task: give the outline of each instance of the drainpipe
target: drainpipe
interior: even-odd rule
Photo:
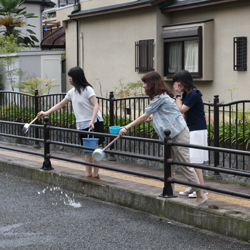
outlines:
[[[77,66],[79,66],[79,36],[78,32],[79,34],[78,30],[79,24],[77,19],[71,19],[75,21],[76,21],[76,31],[77,43],[76,48],[77,46]],[[77,5],[77,9],[74,10],[70,13],[73,14],[79,12],[81,9],[80,5],[79,0],[78,0],[76,4]]]

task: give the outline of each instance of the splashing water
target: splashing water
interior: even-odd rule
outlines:
[[[45,193],[50,191],[51,192],[56,192],[58,191],[62,197],[60,197],[60,201],[62,201],[64,205],[68,205],[73,207],[75,208],[79,208],[81,207],[81,203],[80,202],[76,202],[74,198],[74,193],[72,199],[68,194],[63,192],[60,188],[61,187],[51,187],[49,188],[48,186],[40,192],[38,190],[38,195],[42,194],[46,194]],[[58,206],[58,202],[52,202],[52,205],[56,206],[57,204]]]

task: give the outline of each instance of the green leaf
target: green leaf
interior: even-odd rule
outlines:
[[[27,26],[36,28],[36,26],[29,24],[27,24]]]
[[[31,39],[36,42],[40,42],[39,41],[35,36],[30,35]]]
[[[27,33],[28,32],[31,34],[37,34],[35,32],[29,29],[27,29]]]
[[[33,13],[27,13],[27,8],[23,5],[25,1],[19,0],[0,0],[0,15],[2,19],[9,19],[9,17],[20,20],[25,20],[28,18],[37,18],[37,16]],[[21,22],[19,23],[13,21],[13,23],[10,23],[9,26],[3,26],[4,31],[3,32],[4,34],[8,36],[12,34],[17,37],[21,37],[23,39],[19,39],[16,41],[20,41],[24,44],[27,45],[35,46],[34,40],[35,41],[37,41],[37,38],[34,39],[32,38],[25,39],[25,36],[23,32],[19,29],[18,28],[25,26],[35,27],[36,26],[32,25],[25,23],[25,24]],[[35,35],[34,31],[29,30],[28,32],[31,34]],[[2,31],[1,29],[0,34]],[[13,28],[15,29],[10,29]]]

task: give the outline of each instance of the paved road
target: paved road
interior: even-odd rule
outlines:
[[[117,249],[121,250],[126,249],[130,250],[135,249],[152,249],[156,250],[165,249],[182,249],[189,250],[211,249],[215,250],[228,249],[239,249],[243,250],[250,249],[250,244],[237,241],[188,227],[181,224],[115,205],[109,204],[92,199],[79,194],[75,195],[69,192],[65,192],[58,187],[48,187],[22,179],[17,178],[4,174],[0,174],[0,249],[13,249],[24,250],[30,249],[34,250],[39,249],[89,249],[93,250],[98,249],[106,249],[110,250]]]

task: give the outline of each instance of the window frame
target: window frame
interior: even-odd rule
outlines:
[[[198,78],[202,77],[202,46],[202,26],[195,26],[195,27],[175,29],[172,29],[163,31],[162,37],[164,40],[164,76],[169,77],[173,77],[174,73],[170,73],[168,72],[169,62],[169,43],[176,42],[182,42],[182,69],[184,69],[184,57],[185,53],[184,48],[184,43],[185,41],[196,40],[197,38],[198,44],[198,72],[190,72],[191,74],[194,78]]]
[[[155,44],[154,43],[154,39],[146,39],[144,40],[140,40],[136,42],[135,43],[135,72],[142,73],[148,73],[146,72],[154,71],[154,48]],[[146,60],[143,58],[145,55]],[[144,64],[146,61],[146,67]],[[142,53],[146,51],[146,53]]]

